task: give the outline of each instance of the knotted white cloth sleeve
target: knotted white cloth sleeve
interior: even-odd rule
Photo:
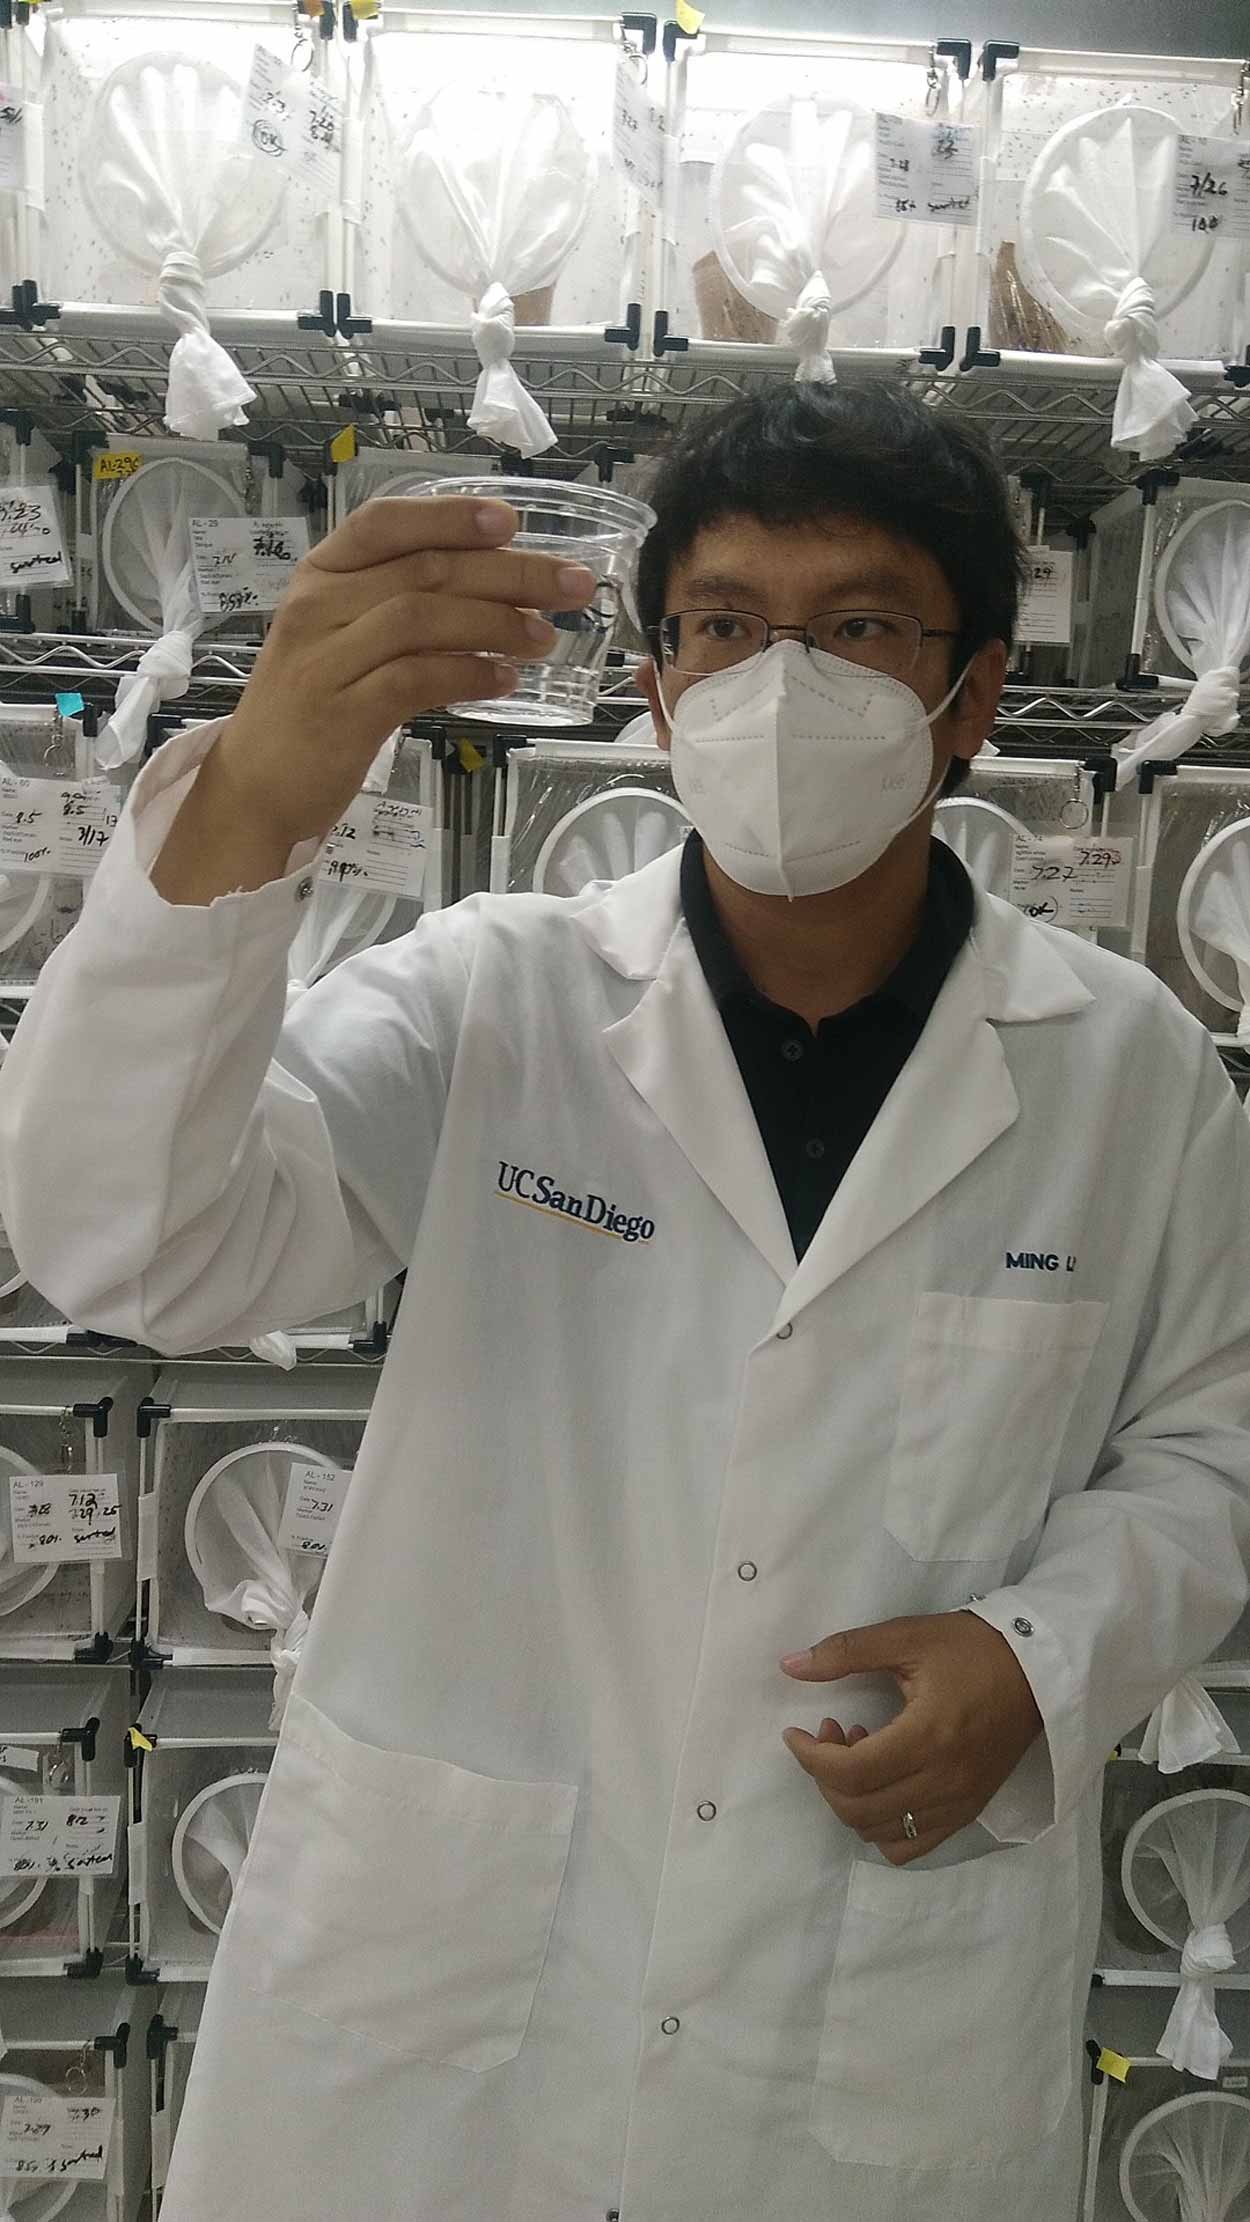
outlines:
[[[1122,290],[1104,332],[1109,349],[1124,365],[1113,412],[1112,447],[1134,450],[1144,462],[1155,461],[1170,454],[1197,420],[1186,387],[1159,361],[1159,337],[1154,292],[1143,278],[1135,275]]]
[[[1212,1697],[1194,1675],[1184,1675],[1151,1714],[1142,1735],[1140,1745],[1141,1760],[1156,1765],[1161,1774],[1170,1774],[1239,1749],[1237,1740]]]
[[[179,331],[170,360],[164,420],[170,432],[200,441],[214,439],[221,429],[246,425],[246,408],[257,396],[226,349],[211,335],[206,307],[204,277],[198,257],[185,246],[172,246],[165,254],[158,282],[158,303]]]
[[[799,354],[795,382],[835,382],[835,371],[829,348],[832,302],[828,286],[822,273],[816,270],[805,282],[795,307],[783,318],[777,335],[784,344],[796,347]]]
[[[531,458],[556,443],[556,434],[537,401],[528,393],[511,364],[515,335],[514,302],[502,283],[494,282],[484,292],[471,320],[471,336],[482,367],[468,420],[471,428]]]
[[[1205,736],[1225,736],[1234,730],[1238,721],[1239,666],[1219,666],[1198,676],[1182,704],[1165,712],[1146,726],[1131,745],[1115,752],[1120,783],[1142,763],[1154,760],[1174,761]]]
[[[173,627],[144,652],[134,672],[123,676],[118,682],[114,710],[96,740],[96,758],[99,769],[112,770],[135,759],[143,750],[149,716],[166,702],[186,693],[192,673],[195,634],[184,627]]]
[[[1175,2067],[1214,2082],[1233,2048],[1232,2041],[1220,2027],[1213,2003],[1213,1977],[1234,1967],[1235,1959],[1226,1927],[1218,1922],[1192,1930],[1182,1951],[1180,1988],[1156,2051]]]

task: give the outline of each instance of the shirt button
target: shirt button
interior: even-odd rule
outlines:
[[[776,1333],[776,1339],[784,1341],[789,1340],[794,1331],[792,1323],[788,1322],[781,1326]]]
[[[705,1801],[697,1807],[698,1817],[702,1820],[709,1820],[716,1816],[717,1810],[716,1805],[709,1801]]]
[[[823,1159],[825,1152],[825,1144],[819,1138],[812,1138],[805,1143],[805,1154],[812,1161]]]
[[[302,902],[308,900],[314,892],[314,883],[312,878],[305,876],[297,885],[295,892],[297,900]]]
[[[804,1046],[800,1039],[790,1038],[785,1041],[782,1046],[782,1055],[787,1061],[796,1062],[804,1056]]]
[[[757,1577],[758,1569],[754,1562],[745,1561],[740,1563],[737,1570],[739,1577],[745,1581],[753,1580]]]
[[[678,2017],[670,2016],[665,2018],[661,2025],[663,2033],[668,2034],[676,2033],[680,2026]]]
[[[1033,1625],[1027,1618],[1017,1617],[1013,1622],[1013,1627],[1016,1632],[1023,1637],[1031,1636],[1034,1632]]]

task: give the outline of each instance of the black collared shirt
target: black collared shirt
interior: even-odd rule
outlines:
[[[952,964],[967,938],[974,920],[974,888],[962,864],[945,842],[932,839],[926,904],[917,937],[883,986],[840,1013],[821,1020],[816,1030],[757,991],[741,967],[713,905],[700,836],[692,831],[685,843],[681,871],[681,906],[705,977],[719,1010],[758,1124],[798,1257],[802,1256],[839,1184],[918,1040]]]

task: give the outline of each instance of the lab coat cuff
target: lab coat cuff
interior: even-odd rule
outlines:
[[[1001,1842],[1031,1842],[1047,1832],[1077,1804],[1085,1786],[1082,1777],[1079,1695],[1058,1637],[1036,1613],[1023,1589],[1002,1589],[965,1607],[1003,1636],[1023,1670],[1043,1721],[1042,1731],[978,1817],[981,1824]]]
[[[107,913],[112,927],[131,935],[158,932],[169,954],[233,954],[243,934],[260,949],[271,940],[278,946],[287,946],[301,923],[306,885],[324,844],[314,840],[303,841],[288,853],[285,875],[255,890],[224,894],[205,906],[170,904],[154,888],[149,874],[202,763],[222,731],[224,720],[216,720],[172,736],[151,758],[136,779],[115,832],[95,874],[89,902],[96,915]]]

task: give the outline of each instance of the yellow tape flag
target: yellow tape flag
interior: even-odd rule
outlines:
[[[133,1748],[137,1748],[148,1752],[152,1751],[154,1747],[151,1741],[136,1727],[132,1726],[129,1732],[130,1741]]]
[[[381,14],[381,0],[352,0],[353,12],[357,21],[362,22],[376,19]]]
[[[143,467],[143,455],[135,451],[109,450],[99,453],[94,458],[93,475],[94,481],[115,481],[127,478],[138,472]]]
[[[689,37],[697,36],[705,19],[705,12],[690,6],[687,0],[676,0],[675,19],[680,30]]]
[[[484,765],[486,758],[472,743],[462,739],[458,744],[458,755],[463,770],[468,773],[474,773]]]
[[[357,428],[353,423],[342,429],[330,442],[330,454],[332,461],[338,464],[354,459],[357,453]]]
[[[1099,2071],[1123,2083],[1127,2082],[1131,2063],[1127,2058],[1107,2048],[1103,2048],[1100,2053],[1096,2065]]]

